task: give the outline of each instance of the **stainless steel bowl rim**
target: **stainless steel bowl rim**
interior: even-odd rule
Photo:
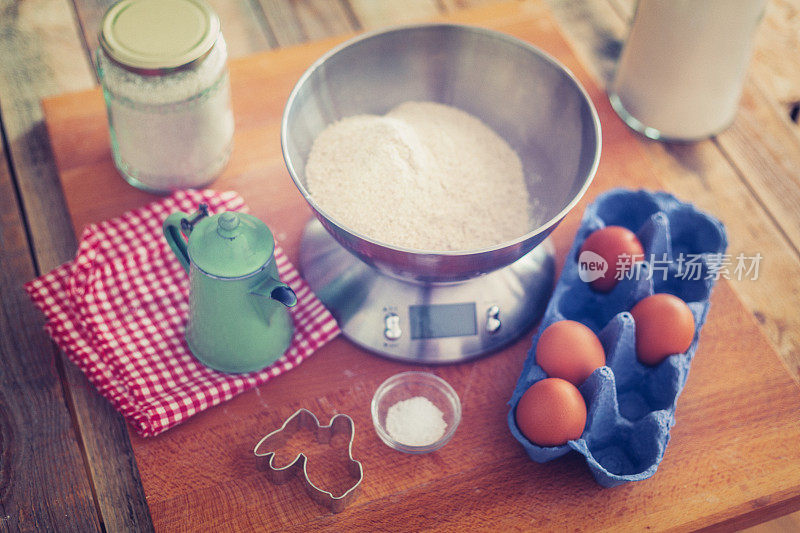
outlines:
[[[486,28],[471,25],[448,23],[418,23],[416,24],[398,25],[371,31],[352,38],[336,46],[321,56],[304,72],[295,85],[285,105],[281,123],[281,144],[283,156],[290,175],[296,186],[306,200],[316,212],[330,222],[349,233],[374,245],[399,252],[418,255],[463,256],[476,255],[504,249],[522,243],[538,234],[543,233],[556,224],[579,202],[592,182],[599,164],[602,144],[602,136],[599,117],[592,101],[585,89],[569,69],[548,53],[533,45],[510,35]],[[288,151],[288,112],[292,107],[296,96],[308,78],[331,57],[342,50],[365,40],[389,33],[430,27],[446,27],[472,31],[519,46],[539,56],[563,72],[579,91],[588,105],[597,139],[592,165],[580,190],[560,212],[533,230],[519,237],[499,244],[472,250],[423,250],[406,248],[379,241],[351,229],[332,216],[317,203],[298,177]]]

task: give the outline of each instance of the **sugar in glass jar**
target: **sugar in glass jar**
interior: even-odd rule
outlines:
[[[114,162],[123,177],[134,186],[151,192],[164,193],[177,189],[202,187],[213,181],[227,164],[231,152],[234,127],[227,64],[227,51],[217,16],[204,0],[123,0],[110,7],[103,19],[96,56],[98,73],[106,103]]]

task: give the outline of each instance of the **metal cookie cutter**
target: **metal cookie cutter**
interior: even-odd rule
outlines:
[[[315,502],[328,508],[335,513],[341,512],[355,497],[357,489],[363,480],[363,469],[361,463],[353,459],[352,450],[354,435],[354,423],[348,415],[338,414],[333,417],[328,425],[322,426],[314,414],[305,409],[299,409],[283,423],[281,427],[262,438],[255,446],[254,453],[257,457],[269,457],[267,472],[271,483],[283,484],[295,476],[301,477],[308,493]],[[272,464],[276,454],[273,450],[282,447],[300,428],[314,431],[316,441],[327,445],[335,435],[345,435],[349,436],[348,453],[348,472],[354,483],[349,489],[339,496],[335,496],[330,492],[320,489],[309,479],[307,471],[307,456],[301,452],[288,466],[277,468]],[[259,452],[260,447],[268,451]]]

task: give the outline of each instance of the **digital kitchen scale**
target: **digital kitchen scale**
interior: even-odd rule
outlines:
[[[334,239],[315,218],[305,228],[301,244],[300,263],[303,277],[337,320],[344,335],[354,343],[368,350],[393,359],[421,363],[447,363],[467,360],[502,348],[529,331],[541,316],[552,290],[555,268],[550,241],[546,240],[530,252],[508,266],[466,281],[443,283],[425,283],[397,278],[373,268],[349,252]]]
[[[325,53],[303,74],[288,97],[281,124],[281,147],[289,174],[316,217],[306,228],[301,244],[300,265],[303,277],[335,316],[345,336],[360,347],[394,359],[425,364],[463,361],[500,349],[529,332],[546,307],[554,282],[554,263],[548,235],[578,203],[592,181],[600,159],[601,134],[598,116],[589,96],[567,69],[541,50],[509,36],[481,28],[448,24],[421,24],[386,29],[361,35]],[[434,102],[458,108],[481,120],[503,138],[519,156],[532,204],[530,230],[516,238],[480,249],[460,251],[408,249],[381,242],[357,231],[317,202],[306,185],[306,164],[316,139],[329,125],[352,115],[383,114],[405,101]],[[354,209],[382,210],[375,200],[355,200]],[[399,178],[390,173],[374,178],[383,183]],[[503,206],[496,206],[489,217],[504,217]],[[434,223],[427,213],[409,214]],[[488,215],[465,212],[464,217]],[[354,186],[345,180],[335,186]],[[462,187],[471,187],[466,175]]]

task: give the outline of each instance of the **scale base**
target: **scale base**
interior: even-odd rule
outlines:
[[[422,283],[402,280],[383,274],[361,261],[338,243],[315,218],[306,226],[301,244],[300,263],[303,276],[311,288],[336,318],[345,337],[364,349],[396,360],[425,364],[453,363],[468,360],[497,350],[515,341],[532,328],[544,311],[552,291],[555,272],[552,244],[547,240],[511,265],[477,278],[455,283]]]

